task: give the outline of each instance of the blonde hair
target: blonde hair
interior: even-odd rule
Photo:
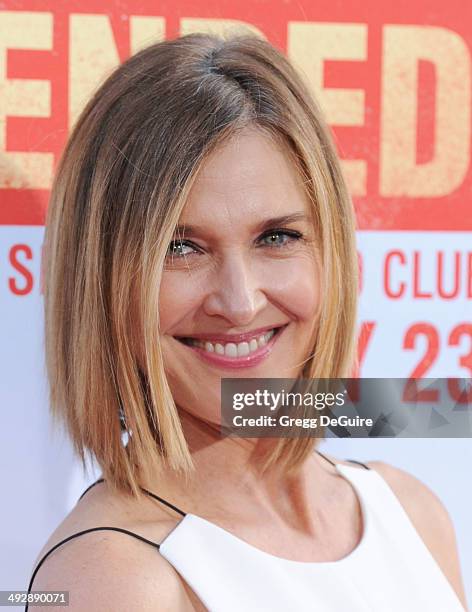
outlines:
[[[193,34],[148,46],[117,67],[90,99],[73,128],[55,174],[47,215],[44,249],[45,354],[52,416],[64,422],[84,466],[87,452],[97,460],[105,477],[115,488],[139,496],[139,475],[141,467],[163,466],[189,474],[194,466],[165,373],[159,338],[158,295],[165,256],[193,181],[208,153],[243,126],[255,125],[283,141],[294,156],[312,205],[321,254],[324,294],[317,330],[301,376],[305,378],[348,377],[356,357],[357,264],[354,213],[330,133],[315,100],[288,60],[269,43],[250,34],[223,39],[211,35]],[[314,448],[314,438],[282,438],[272,449],[264,468],[281,461],[287,470],[295,470]],[[142,330],[144,371],[139,366],[134,336],[136,329]],[[123,424],[132,431],[133,445],[131,450],[122,443]],[[132,304],[134,291],[139,298],[136,312]]]

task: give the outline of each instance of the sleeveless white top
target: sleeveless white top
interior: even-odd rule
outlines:
[[[210,612],[465,612],[455,592],[414,527],[408,516],[390,487],[380,474],[373,469],[336,464],[336,468],[353,486],[358,495],[363,517],[363,536],[357,547],[341,560],[329,562],[303,562],[284,559],[262,551],[213,523],[189,512],[160,544],[160,552],[184,579]]]

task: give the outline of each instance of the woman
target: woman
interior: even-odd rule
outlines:
[[[46,356],[54,415],[64,419],[79,454],[96,456],[104,477],[89,489],[44,546],[30,584],[34,590],[69,590],[69,610],[232,610],[414,611],[460,611],[465,602],[452,523],[438,498],[413,476],[380,461],[363,464],[330,458],[315,450],[315,438],[238,438],[219,435],[221,378],[332,378],[348,376],[354,361],[356,316],[357,270],[353,211],[328,130],[314,101],[288,61],[266,42],[250,36],[221,40],[212,36],[192,35],[150,46],[126,61],[107,78],[83,111],[69,139],[54,182],[48,214],[45,243]]]

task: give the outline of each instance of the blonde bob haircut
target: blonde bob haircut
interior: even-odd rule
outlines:
[[[354,212],[329,130],[314,98],[287,58],[271,44],[249,33],[223,38],[204,34],[192,34],[150,45],[123,62],[99,86],[74,125],[55,174],[47,213],[43,257],[45,324],[45,354],[53,420],[64,423],[85,469],[87,454],[97,461],[105,478],[115,489],[139,497],[140,470],[173,469],[189,478],[194,466],[166,376],[160,343],[158,301],[161,278],[167,251],[194,179],[209,153],[240,129],[251,125],[284,142],[301,175],[312,207],[322,263],[323,302],[310,353],[300,374],[304,378],[338,378],[350,376],[356,357],[357,261]],[[296,469],[316,446],[313,438],[280,438],[272,446],[263,470],[279,462],[287,472]],[[123,430],[131,431],[133,445],[123,444]],[[142,331],[142,347],[138,349],[135,338],[137,328]],[[138,309],[132,307],[136,294]]]

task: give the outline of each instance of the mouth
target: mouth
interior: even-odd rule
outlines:
[[[232,342],[218,342],[198,339],[187,337],[173,337],[180,342],[194,351],[205,360],[215,365],[219,365],[225,367],[247,367],[255,365],[268,356],[279,337],[288,324],[282,326],[273,328],[262,333],[248,341],[236,343]]]

